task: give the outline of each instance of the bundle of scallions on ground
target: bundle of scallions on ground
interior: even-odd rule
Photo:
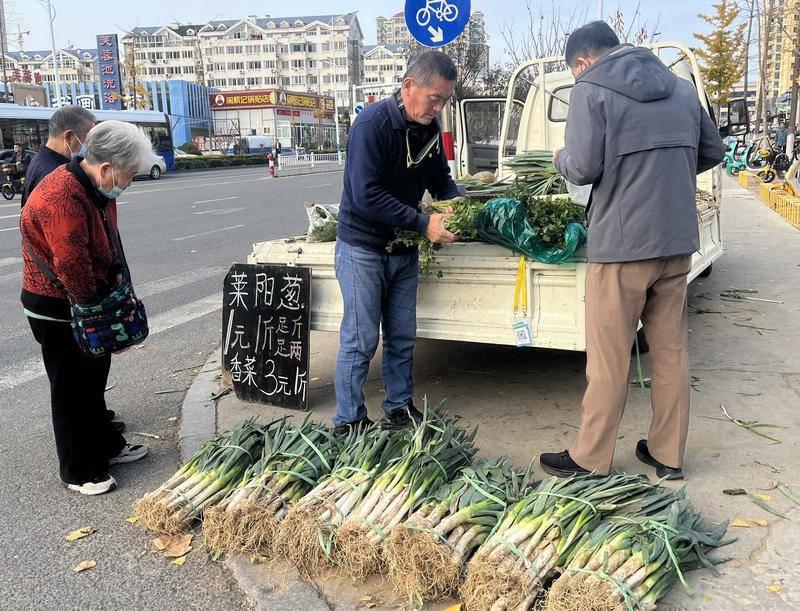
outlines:
[[[275,551],[307,574],[316,574],[324,567],[332,567],[335,562],[333,545],[338,526],[351,515],[370,489],[379,473],[402,457],[409,443],[410,430],[386,431],[375,426],[354,428],[344,440],[332,472],[291,508],[276,533]]]
[[[170,534],[193,527],[207,508],[219,502],[237,485],[248,470],[262,453],[265,433],[264,428],[256,424],[253,418],[240,423],[231,430],[219,435],[207,443],[162,486],[138,500],[134,508],[134,515],[142,525],[151,530]]]
[[[467,609],[527,610],[543,596],[545,587],[566,567],[573,568],[562,575],[560,585],[548,596],[547,603],[552,610],[585,609],[592,611],[643,609],[667,591],[654,588],[662,578],[670,583],[689,565],[681,565],[681,556],[674,550],[683,548],[678,540],[669,541],[660,549],[656,543],[644,550],[633,535],[622,536],[608,524],[625,524],[632,533],[636,524],[646,524],[654,538],[672,535],[670,520],[674,511],[685,518],[679,526],[690,527],[695,535],[694,552],[711,566],[705,557],[705,550],[731,542],[721,540],[727,526],[704,526],[690,508],[682,513],[674,506],[685,502],[682,491],[674,492],[649,483],[643,476],[613,475],[608,477],[576,476],[565,480],[547,479],[529,491],[510,511],[470,562],[461,592]],[[625,557],[625,566],[609,575],[611,557],[617,561]],[[655,580],[637,582],[644,571],[654,571]],[[592,595],[583,597],[587,589],[581,582],[585,577]],[[643,586],[634,594],[632,589]],[[666,558],[660,553],[666,549]],[[600,591],[603,597],[594,597]]]
[[[386,539],[384,552],[390,575],[398,591],[403,592],[414,608],[421,608],[424,600],[438,600],[455,594],[461,579],[464,566],[473,553],[485,540],[507,510],[531,484],[532,470],[523,471],[512,468],[506,458],[491,460],[479,460],[473,466],[464,468],[452,482],[444,484],[405,522]]]
[[[324,426],[310,422],[307,417],[296,429],[290,426],[285,418],[265,429],[263,450],[259,461],[249,469],[236,487],[230,490],[221,502],[205,511],[203,518],[203,534],[211,550],[217,555],[225,551],[236,553],[251,553],[266,556],[270,554],[275,531],[279,523],[287,514],[292,504],[304,497],[319,479],[330,472],[335,457],[337,444],[331,432]]]
[[[350,516],[342,522],[335,536],[335,552],[337,564],[354,578],[361,579],[384,568],[383,543],[390,534],[432,495],[440,485],[449,481],[464,467],[471,463],[476,450],[473,444],[476,431],[469,433],[460,427],[442,411],[441,405],[433,409],[425,409],[422,421],[414,427],[402,455],[385,467],[375,480],[369,492]]]
[[[504,459],[474,461],[474,437],[444,412],[441,405],[424,409],[424,421],[408,430],[384,430],[381,423],[353,429],[347,436],[335,437],[327,427],[304,420],[293,427],[286,418],[262,426],[249,419],[209,442],[166,483],[137,502],[135,512],[143,526],[166,534],[188,529],[201,519],[212,557],[223,553],[286,558],[308,575],[322,575],[332,567],[359,579],[379,570],[388,573],[396,589],[413,607],[458,593],[467,611],[546,610],[630,611],[651,609],[678,580],[688,589],[683,572],[703,566],[712,570],[719,561],[707,557],[708,551],[731,542],[723,540],[727,525],[708,525],[685,498],[683,490],[668,490],[640,475],[580,476],[531,482],[531,472],[515,469]]]

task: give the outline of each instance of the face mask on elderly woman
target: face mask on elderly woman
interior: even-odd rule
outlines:
[[[111,166],[112,180],[112,186],[111,190],[106,190],[100,183],[96,189],[104,196],[110,199],[115,199],[119,198],[124,191],[124,189],[116,185],[114,170],[113,166]]]

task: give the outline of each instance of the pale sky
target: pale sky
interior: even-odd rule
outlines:
[[[179,0],[51,0],[57,11],[55,23],[56,46],[95,47],[95,34],[116,32],[135,26],[149,26],[164,25],[174,21],[200,23],[212,19],[236,19],[250,15],[282,17],[357,11],[366,44],[375,44],[375,16],[389,16],[403,9],[405,3],[395,0],[304,0],[294,3],[296,10],[290,13],[285,8],[289,3],[270,3],[263,0],[227,0],[213,3]],[[608,16],[620,7],[625,15],[632,15],[637,4],[641,7],[641,20],[652,25],[658,20],[661,41],[676,41],[691,45],[696,44],[691,32],[705,30],[705,25],[697,17],[698,12],[710,10],[711,0],[674,2],[622,0],[604,0],[604,14]],[[18,50],[18,31],[22,29],[24,38],[23,48],[27,50],[43,50],[51,47],[47,13],[40,0],[5,0],[10,50]],[[485,14],[492,61],[502,60],[503,41],[500,32],[503,23],[527,23],[526,0],[472,0],[472,10],[482,10]],[[541,6],[548,15],[554,5],[559,6],[563,16],[574,10],[587,14],[587,20],[597,18],[599,3],[595,0],[530,0],[537,12]]]

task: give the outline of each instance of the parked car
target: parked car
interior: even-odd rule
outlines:
[[[175,158],[195,158],[199,157],[199,155],[191,154],[184,151],[180,149],[174,149],[174,154]]]
[[[141,165],[138,172],[136,173],[135,177],[148,177],[152,180],[158,180],[165,171],[166,173],[166,163],[163,157],[153,153],[151,158]]]
[[[8,149],[4,149],[0,150],[0,163],[5,163],[9,162],[14,153],[13,147]],[[29,149],[23,149],[25,153],[30,155],[31,157],[35,156],[36,152]]]

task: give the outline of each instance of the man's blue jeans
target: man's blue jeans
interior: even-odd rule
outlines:
[[[416,340],[416,306],[419,269],[417,252],[407,255],[392,255],[377,253],[337,240],[335,248],[335,272],[343,295],[344,311],[340,332],[340,344],[335,375],[335,387],[337,404],[334,425],[340,425],[355,422],[367,416],[363,391],[368,374],[370,362],[377,349],[381,324],[383,332],[382,374],[385,392],[383,411],[387,413],[407,405],[413,398],[413,353]]]

